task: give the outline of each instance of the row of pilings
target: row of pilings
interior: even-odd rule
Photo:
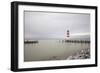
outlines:
[[[62,43],[90,43],[90,41],[84,40],[62,40]]]
[[[84,40],[59,40],[59,42],[64,43],[90,43],[90,41]],[[38,44],[40,42],[37,40],[35,41],[24,41],[24,43],[29,44]]]

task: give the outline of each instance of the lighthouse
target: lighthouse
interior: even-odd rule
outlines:
[[[68,38],[69,36],[70,38],[70,33],[68,29],[66,34]]]

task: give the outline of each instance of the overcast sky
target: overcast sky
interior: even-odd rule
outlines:
[[[36,39],[52,38],[57,38],[57,39],[61,38],[65,38],[66,36],[66,31],[69,30],[70,32],[70,37],[77,36],[82,36],[86,37],[89,36],[90,30],[90,14],[80,14],[76,13],[78,14],[74,13],[64,13],[44,12],[24,11],[24,28],[25,26],[24,30],[25,40],[31,39],[29,40]]]

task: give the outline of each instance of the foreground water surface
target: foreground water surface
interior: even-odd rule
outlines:
[[[30,61],[39,61],[54,60],[60,60],[73,59],[71,58],[76,59],[86,59],[90,57],[85,57],[87,55],[91,54],[90,53],[90,43],[88,42],[76,42],[78,41],[74,42],[69,41],[71,42],[66,41],[68,42],[66,42],[62,40],[37,40],[39,41],[35,41],[30,43],[24,43],[24,60],[25,62]],[[82,54],[80,57],[80,55],[82,52]],[[81,56],[84,55],[84,57],[82,57]]]

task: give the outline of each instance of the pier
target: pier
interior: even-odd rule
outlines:
[[[34,43],[35,44],[39,43],[39,41],[35,40],[37,41],[24,41],[24,43],[30,44]]]
[[[90,43],[90,41],[84,40],[62,40],[63,42],[68,43]]]

